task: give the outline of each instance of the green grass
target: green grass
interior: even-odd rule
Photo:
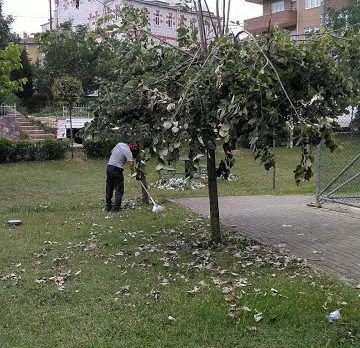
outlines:
[[[167,204],[165,214],[153,215],[147,206],[110,215],[102,213],[105,176],[105,161],[89,161],[79,158],[72,161],[7,164],[0,167],[0,278],[15,273],[14,279],[0,280],[0,348],[27,347],[215,347],[354,347],[360,344],[360,320],[358,291],[351,286],[318,274],[306,268],[300,260],[290,260],[266,247],[257,248],[236,233],[224,230],[227,236],[227,244],[216,249],[207,247],[208,233],[208,222],[175,205]],[[237,161],[238,182],[220,182],[220,193],[225,194],[272,194],[271,181],[257,164],[252,161],[248,152],[242,151]],[[297,188],[288,172],[295,161],[295,154],[279,150],[279,156],[292,162],[280,166],[281,185],[275,193],[312,193],[312,184]],[[157,198],[197,195],[205,195],[207,191],[179,192],[162,192],[153,189]],[[138,197],[140,190],[137,183],[126,176],[126,198]],[[242,277],[247,279],[247,286],[234,288],[235,297],[225,299],[222,288],[233,287]],[[342,321],[331,324],[323,319],[334,308],[342,308]],[[14,230],[4,225],[9,218],[21,218],[25,224]],[[65,289],[61,292],[52,277],[65,277]],[[236,304],[237,311],[233,320],[229,315],[230,304]],[[263,319],[257,324],[254,320],[255,310],[263,313]],[[199,291],[191,295],[187,291],[199,286]],[[150,182],[156,179],[156,172],[150,172]],[[243,306],[250,307],[251,312],[240,311]],[[272,287],[278,291],[276,297],[271,294]],[[169,321],[168,316],[174,317],[176,321]],[[47,282],[38,283],[42,278]]]

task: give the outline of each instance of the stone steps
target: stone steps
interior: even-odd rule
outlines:
[[[36,142],[44,140],[50,138],[50,139],[54,139],[55,138],[54,134],[48,133],[47,133],[42,129],[30,121],[30,120],[18,113],[15,116],[16,120],[19,124],[20,132],[27,135],[30,141]]]

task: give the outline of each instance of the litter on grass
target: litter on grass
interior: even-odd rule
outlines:
[[[337,321],[335,320],[340,320],[341,318],[340,309],[336,309],[336,310],[332,312],[328,315],[326,316],[326,320],[330,322]]]
[[[199,181],[191,181],[190,179],[181,177],[180,178],[176,178],[160,179],[150,185],[153,187],[164,190],[173,190],[178,191],[193,190],[197,190],[205,188],[205,184],[203,182]]]

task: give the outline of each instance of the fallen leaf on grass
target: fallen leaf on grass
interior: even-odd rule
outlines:
[[[225,301],[228,302],[235,302],[239,300],[241,298],[233,293],[228,293],[230,294],[226,294],[224,297]]]
[[[258,322],[262,320],[263,318],[261,311],[260,313],[255,314],[254,317],[255,322]]]
[[[127,286],[122,286],[124,287],[120,288],[120,290],[115,293],[116,296],[122,294],[120,295],[128,296],[130,295],[129,291],[130,287],[129,285],[125,285]]]
[[[226,286],[222,288],[222,293],[224,294],[228,294],[232,292],[233,290],[233,288],[232,287],[228,287]]]
[[[247,326],[246,328],[248,331],[255,332],[258,330],[256,326]]]
[[[89,251],[93,251],[97,249],[98,248],[96,244],[95,243],[91,243],[87,245],[86,245],[83,250],[86,252]]]
[[[35,282],[39,284],[42,284],[47,282],[47,279],[46,278],[42,278],[40,279],[36,279]]]
[[[252,311],[249,307],[245,306],[244,305],[241,309],[242,311],[247,312],[251,312]]]
[[[235,310],[230,312],[229,311],[228,316],[231,318],[229,319],[236,320],[241,316],[241,311],[239,310]]]
[[[187,292],[189,295],[193,295],[197,294],[200,290],[200,288],[196,286],[192,289],[187,291]]]

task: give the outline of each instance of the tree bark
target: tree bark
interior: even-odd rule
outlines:
[[[213,16],[212,15],[208,5],[207,0],[204,0],[205,5],[207,9],[207,11],[209,15],[211,23],[214,33],[215,37],[218,38],[218,30],[216,29],[216,25],[215,25]]]
[[[216,164],[216,160],[215,149],[209,149],[207,152],[207,163],[208,181],[208,185],[210,208],[210,218],[211,234],[211,238],[212,242],[216,243],[220,243],[222,239],[221,236],[219,216],[218,194],[217,185]]]
[[[229,26],[230,16],[231,0],[228,0],[227,16],[226,21],[226,28],[225,30],[227,34],[229,31]]]
[[[219,3],[220,0],[216,0],[216,13],[217,19],[218,31],[221,37],[222,29],[220,16]]]
[[[149,198],[147,193],[142,186],[142,203],[148,205],[149,205]],[[147,182],[146,177],[144,173],[141,173],[141,181],[146,188],[147,190],[148,186],[147,188]]]
[[[70,130],[71,146],[71,156],[72,160],[74,158],[74,154],[73,143],[74,143],[73,136],[72,117],[72,105],[69,105],[69,109],[70,125]]]
[[[222,34],[225,35],[225,31],[226,19],[226,0],[223,0],[223,17],[222,30]]]
[[[197,13],[198,21],[198,25],[200,37],[201,47],[203,51],[207,51],[207,43],[205,31],[203,14],[201,0],[198,0],[198,1],[197,5],[195,1],[194,2],[195,8]]]

